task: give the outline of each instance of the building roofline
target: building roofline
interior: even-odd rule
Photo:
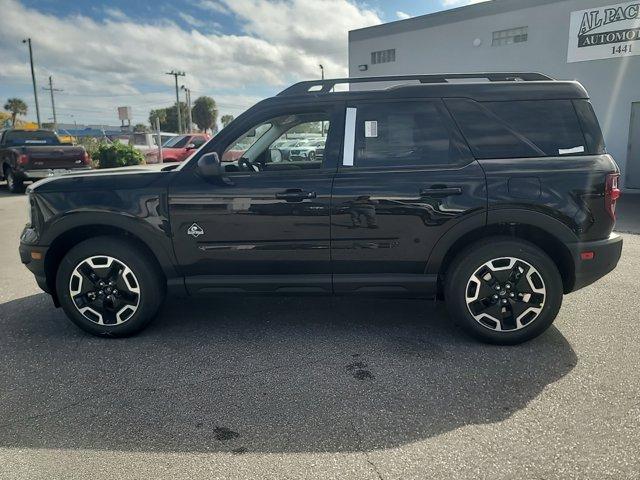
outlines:
[[[349,41],[359,41],[382,36],[397,34],[474,19],[481,17],[499,14],[553,3],[557,3],[568,0],[492,0],[481,3],[460,7],[383,24],[349,31]]]

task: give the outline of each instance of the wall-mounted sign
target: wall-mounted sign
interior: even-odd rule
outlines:
[[[570,32],[568,55],[568,63],[576,62],[640,55],[640,1],[636,1],[578,11],[571,13]]]

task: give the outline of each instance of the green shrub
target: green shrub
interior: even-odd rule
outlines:
[[[112,144],[100,143],[92,154],[92,159],[98,168],[102,169],[107,168],[113,168],[144,164],[145,162],[144,157],[141,152],[130,146],[116,141]]]

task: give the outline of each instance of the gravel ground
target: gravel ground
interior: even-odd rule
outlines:
[[[618,269],[598,283],[567,297],[554,327],[538,339],[521,346],[504,348],[477,344],[451,325],[442,304],[415,300],[296,298],[262,298],[167,301],[159,318],[138,337],[121,340],[101,340],[79,332],[37,287],[29,272],[18,262],[17,238],[25,217],[24,197],[8,195],[2,185],[0,192],[0,341],[0,479],[268,478],[273,479],[423,479],[427,478],[562,479],[640,478],[640,291],[637,273],[640,269],[640,236],[625,234],[624,257]]]

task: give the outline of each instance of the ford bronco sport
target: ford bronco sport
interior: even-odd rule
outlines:
[[[20,256],[40,285],[79,327],[99,336],[127,336],[140,330],[157,314],[166,293],[181,295],[316,294],[396,296],[444,298],[452,318],[480,340],[506,345],[526,341],[546,331],[558,313],[564,295],[588,285],[614,269],[621,255],[622,239],[613,233],[620,169],[606,151],[600,129],[585,89],[578,83],[553,80],[538,73],[485,73],[475,74],[399,76],[301,82],[254,106],[235,120],[182,165],[143,167],[70,175],[39,182],[28,188],[30,219],[21,237]],[[285,159],[273,145],[293,133],[324,138],[323,157]],[[339,84],[367,85],[367,90],[337,91]],[[229,151],[242,151],[235,161],[221,163],[220,159]]]

